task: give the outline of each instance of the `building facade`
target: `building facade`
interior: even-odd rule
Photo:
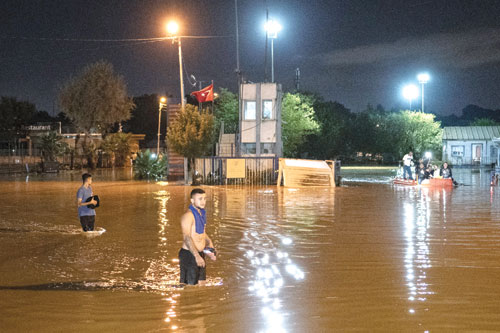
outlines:
[[[442,140],[443,144],[443,161],[447,161],[454,165],[490,165],[497,162],[499,158],[499,149],[498,138],[500,138],[500,126],[456,126],[452,127],[444,127]]]
[[[280,84],[272,83],[245,83],[240,85],[240,114],[239,151],[241,156],[275,156],[280,157],[282,153],[281,124],[281,112],[282,90]]]

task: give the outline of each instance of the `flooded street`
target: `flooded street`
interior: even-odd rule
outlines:
[[[97,210],[96,225],[107,230],[100,236],[87,236],[80,232],[75,201],[76,192],[81,183],[80,174],[33,178],[3,178],[0,183],[0,331],[92,331],[149,332],[166,331],[253,332],[305,332],[358,330],[413,331],[500,330],[500,187],[489,187],[489,173],[458,169],[453,172],[458,182],[466,185],[448,189],[395,187],[387,182],[389,176],[345,175],[345,186],[330,189],[320,188],[296,189],[278,187],[207,186],[207,230],[219,253],[217,262],[208,262],[208,287],[183,287],[179,285],[178,252],[182,244],[180,218],[188,206],[191,187],[127,180],[127,176],[94,175],[93,193],[100,195],[101,205]]]

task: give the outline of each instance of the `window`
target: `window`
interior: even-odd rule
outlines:
[[[261,154],[274,154],[274,143],[261,143]]]
[[[451,156],[454,157],[463,157],[464,155],[464,146],[451,146]]]
[[[496,147],[492,146],[490,148],[490,158],[491,162],[495,162],[495,159],[497,159],[498,151],[498,149]]]
[[[268,119],[272,119],[273,112],[272,111],[272,100],[263,100],[262,109],[262,118],[263,120]]]
[[[242,147],[243,154],[256,154],[256,143],[244,143],[243,142]]]
[[[244,119],[247,120],[255,120],[256,118],[256,102],[254,101],[245,101],[244,108]]]

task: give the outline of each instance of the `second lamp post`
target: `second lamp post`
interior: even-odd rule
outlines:
[[[177,23],[173,21],[172,21],[167,24],[167,30],[169,34],[170,34],[172,38],[172,42],[178,41],[179,65],[180,89],[181,93],[181,105],[183,109],[185,106],[184,94],[183,75],[182,53],[181,42],[181,37],[176,35],[179,29],[179,27]]]

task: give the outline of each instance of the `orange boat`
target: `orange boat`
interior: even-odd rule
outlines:
[[[427,179],[423,180],[421,184],[418,184],[418,182],[414,180],[406,180],[402,178],[396,178],[393,180],[393,184],[398,185],[412,186],[431,187],[452,187],[453,185],[453,180],[450,178],[435,178]]]

